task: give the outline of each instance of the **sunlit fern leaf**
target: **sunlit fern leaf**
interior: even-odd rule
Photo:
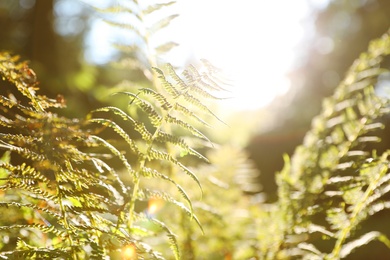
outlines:
[[[163,151],[160,151],[153,148],[150,148],[148,152],[148,157],[152,160],[154,159],[166,161],[173,163],[173,164],[178,166],[184,173],[191,177],[191,179],[193,179],[200,189],[201,190],[202,190],[201,185],[198,178],[197,177],[191,170],[186,167],[181,163],[175,159],[172,155]]]
[[[160,20],[153,25],[149,28],[149,32],[150,34],[154,34],[164,28],[168,26],[171,22],[173,20],[179,16],[178,14],[174,14]]]
[[[63,231],[56,228],[54,225],[48,226],[40,224],[23,225],[19,225],[15,224],[16,225],[4,226],[0,226],[0,231],[3,231],[13,229],[19,229],[17,230],[24,229],[36,229],[45,233],[51,233],[57,236],[58,237],[64,238],[67,236],[66,232]]]
[[[208,113],[221,122],[224,123],[221,119],[212,112],[210,108],[209,108],[197,98],[191,95],[186,92],[186,93],[183,94],[184,99],[189,103],[195,106],[201,110]]]
[[[179,45],[178,43],[170,41],[170,42],[165,43],[160,45],[156,47],[156,51],[159,53],[166,53],[168,52]]]
[[[130,103],[128,104],[130,105],[134,103],[135,104],[144,111],[149,118],[151,123],[153,124],[153,126],[157,127],[160,125],[161,125],[162,118],[151,104],[144,100],[140,98],[139,97],[139,96],[129,92],[118,92],[118,94],[124,94],[130,97],[131,99]]]
[[[327,259],[340,259],[341,251],[346,242],[354,239],[354,231],[373,214],[387,208],[379,206],[386,204],[379,202],[388,194],[389,184],[388,161],[386,152],[381,157],[374,152],[362,150],[362,143],[369,142],[376,142],[380,139],[375,136],[383,126],[379,120],[388,114],[389,99],[377,97],[373,87],[379,75],[385,70],[381,68],[383,59],[390,54],[390,37],[386,34],[380,39],[372,42],[368,52],[362,55],[355,62],[335,92],[333,96],[324,100],[323,107],[321,114],[313,120],[312,129],[305,137],[303,146],[297,148],[289,164],[288,160],[284,169],[278,176],[281,186],[279,191],[281,207],[292,211],[285,213],[293,218],[288,219],[291,226],[285,230],[290,235],[293,225],[296,230],[308,223],[304,221],[310,221],[323,214],[327,223],[326,230],[336,235],[330,238],[334,243],[333,251],[323,256]],[[366,243],[355,243],[356,247],[360,247]],[[368,242],[367,238],[358,241]],[[312,208],[309,214],[306,208]],[[328,209],[325,205],[332,205]]]
[[[18,153],[20,155],[21,155],[27,159],[31,159],[35,161],[42,161],[46,159],[45,155],[39,154],[31,150],[24,148],[12,145],[1,140],[0,141],[0,148],[1,148]]]
[[[61,216],[56,212],[52,209],[48,208],[40,207],[35,204],[28,204],[15,202],[11,201],[12,202],[0,202],[0,207],[5,208],[15,207],[19,208],[19,209],[23,207],[40,211],[53,216],[55,218],[60,219]]]
[[[143,140],[146,141],[150,141],[152,138],[152,134],[148,131],[143,123],[135,120],[130,116],[120,109],[115,107],[104,107],[95,110],[91,112],[93,113],[96,112],[110,112],[110,111],[117,115],[119,115],[122,119],[130,121],[134,127],[134,131],[135,130],[141,135]]]
[[[178,260],[180,259],[180,255],[179,248],[176,236],[164,223],[156,219],[152,218],[151,221],[164,231],[167,235],[169,242],[170,247],[172,251],[174,254],[176,260]]]
[[[104,20],[105,22],[111,26],[117,27],[123,29],[131,30],[132,31],[138,35],[141,36],[143,35],[142,32],[139,31],[136,26],[133,25],[128,23],[124,23],[112,21],[105,19]]]
[[[170,6],[176,3],[176,1],[169,1],[171,2],[161,3],[160,3],[148,6],[147,8],[143,10],[144,15],[147,15],[151,13],[159,10],[164,7]]]
[[[186,130],[187,130],[193,135],[211,143],[211,141],[202,133],[194,127],[191,125],[182,120],[177,118],[170,115],[167,115],[165,119],[167,121],[165,122],[171,123],[177,125]]]
[[[161,254],[161,253],[154,251],[151,246],[147,245],[147,244],[142,242],[138,242],[137,245],[137,252],[145,253],[149,255],[148,256],[152,257],[152,259],[159,260],[165,260],[164,256],[163,258]]]
[[[133,173],[135,172],[132,169],[131,165],[129,164],[127,160],[122,153],[118,150],[112,145],[108,142],[101,138],[97,136],[90,136],[91,139],[95,140],[100,143],[104,145],[103,146],[107,147],[112,153],[120,159],[130,174],[131,173],[134,177]]]
[[[183,188],[176,182],[168,176],[161,173],[154,169],[146,168],[148,167],[143,167],[141,170],[142,175],[145,177],[152,177],[157,178],[168,181],[169,182],[176,186],[180,194],[188,204],[190,206],[191,212],[193,211],[192,204],[192,203],[189,197]]]
[[[38,180],[43,182],[44,183],[49,184],[50,180],[45,176],[34,168],[24,163],[15,166],[8,163],[0,163],[0,168],[6,169],[10,171],[11,173],[8,178],[23,178],[27,179],[29,178],[32,180]]]
[[[54,249],[40,248],[28,248],[30,249],[12,250],[14,251],[2,252],[0,253],[0,257],[5,257],[2,259],[40,259],[44,260],[57,259],[72,259],[73,255],[72,254],[69,250]]]
[[[340,255],[341,259],[346,257],[356,249],[364,245],[365,245],[374,240],[378,240],[385,244],[389,249],[390,247],[390,241],[385,235],[380,233],[380,232],[375,231],[371,231],[371,232],[365,234],[357,239],[347,243],[343,245],[342,249],[341,250]]]
[[[229,82],[226,82],[226,79],[224,79],[220,69],[219,69],[215,67],[208,61],[204,59],[201,59],[202,63],[205,67],[206,72],[200,72],[193,66],[189,66],[188,68],[189,74],[192,74],[191,78],[195,79],[196,82],[203,87],[212,91],[224,91],[228,92],[230,91],[223,86],[230,86]]]
[[[180,93],[173,85],[173,84],[168,81],[164,75],[163,71],[161,69],[154,67],[153,66],[153,70],[156,74],[157,72],[157,77],[158,77],[163,87],[168,94],[174,98],[178,97],[180,94]]]
[[[166,69],[167,67],[168,74],[172,79],[175,84],[179,86],[180,90],[183,92],[187,90],[188,88],[187,84],[178,76],[175,70],[171,64],[166,64]]]
[[[104,259],[105,256],[104,251],[104,247],[96,243],[90,243],[91,249],[92,247],[90,258],[92,260],[97,260]]]
[[[28,67],[27,62],[19,62],[19,56],[11,56],[10,54],[2,52],[0,55],[0,72],[2,75],[2,77],[11,83],[16,86],[20,93],[27,97],[30,101],[35,110],[39,111],[43,111],[43,108],[36,96],[36,88],[37,82],[35,73]]]
[[[179,85],[182,91],[187,91],[200,96],[204,98],[219,100],[226,99],[224,98],[217,97],[205,90],[207,89],[215,91],[219,91],[223,89],[219,87],[211,87],[210,85],[203,81],[203,79],[206,79],[207,74],[200,75],[196,68],[192,65],[189,66],[189,69],[184,70],[182,73],[186,81],[185,81],[179,77],[171,64],[166,65],[169,75],[171,76],[175,83]],[[196,75],[192,75],[193,72]]]
[[[190,118],[207,127],[211,127],[212,126],[199,117],[193,112],[188,109],[184,106],[181,105],[177,103],[175,103],[174,108],[175,106],[175,111],[177,111],[181,113],[187,117]]]
[[[129,146],[133,152],[137,155],[141,154],[136,144],[135,143],[127,133],[117,124],[113,121],[107,119],[99,118],[93,118],[88,121],[98,123],[111,128],[123,138],[129,145]]]
[[[120,59],[122,60],[116,61],[111,63],[112,67],[117,69],[136,70],[140,70],[144,73],[145,77],[149,79],[151,78],[150,73],[150,72],[147,73],[148,68],[144,65],[139,63],[139,61],[137,57],[127,57],[125,58]]]
[[[165,96],[149,88],[142,88],[138,90],[142,92],[142,93],[147,94],[152,96],[160,103],[160,107],[167,111],[173,107],[171,103],[169,103]]]
[[[116,43],[114,43],[113,46],[117,49],[123,52],[123,53],[132,54],[139,52],[141,50],[139,46],[135,45],[128,45]],[[128,65],[130,64],[126,64],[128,69]],[[135,60],[134,62],[136,62]],[[125,65],[124,67],[126,67]],[[132,65],[131,67],[133,67]]]
[[[7,184],[3,186],[0,186],[0,190],[6,191],[12,189],[16,189],[23,190],[30,193],[29,195],[42,200],[51,201],[58,203],[58,197],[45,190],[43,190],[39,188],[31,186],[32,185],[28,182],[27,184],[24,180],[23,182],[17,179],[9,179]]]
[[[148,195],[148,197],[153,198],[160,198],[168,202],[173,204],[178,207],[192,220],[192,219],[195,220],[195,221],[197,225],[200,229],[203,234],[204,234],[204,230],[198,218],[193,212],[192,204],[189,206],[191,206],[189,210],[183,203],[182,203],[176,200],[167,194],[159,192],[147,191]]]
[[[168,142],[178,146],[184,149],[184,151],[190,153],[188,154],[194,155],[199,158],[207,162],[208,162],[208,159],[201,154],[190,147],[189,146],[182,138],[166,133],[159,131],[157,136],[155,139],[155,141],[162,143],[166,143]]]

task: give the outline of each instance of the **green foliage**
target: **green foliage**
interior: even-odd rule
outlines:
[[[147,116],[143,123],[117,107],[104,107],[93,111],[84,119],[69,119],[50,112],[50,108],[62,108],[64,104],[63,98],[52,99],[37,95],[38,85],[34,73],[25,62],[19,62],[17,57],[3,52],[0,57],[0,66],[4,84],[8,82],[17,88],[8,96],[0,95],[2,132],[0,146],[5,151],[1,165],[3,199],[0,206],[11,210],[19,217],[18,221],[1,219],[0,231],[8,234],[7,240],[14,240],[14,244],[5,241],[1,244],[3,258],[66,259],[101,259],[106,256],[115,257],[128,246],[134,247],[138,257],[161,259],[161,255],[144,242],[149,237],[160,237],[165,234],[175,259],[180,258],[179,246],[175,235],[165,223],[154,218],[147,210],[137,210],[138,204],[156,199],[162,200],[175,206],[202,229],[199,221],[194,214],[191,199],[179,183],[184,177],[175,176],[182,173],[190,178],[200,188],[201,184],[193,171],[181,161],[192,154],[200,160],[208,161],[205,157],[191,147],[185,139],[186,135],[208,139],[191,123],[191,119],[203,122],[197,115],[201,112],[214,115],[198,97],[207,98],[202,86],[209,86],[202,75],[189,83],[176,75],[172,67],[168,65],[168,73],[176,77],[170,79],[159,69],[155,69],[167,92],[157,92],[148,88],[140,89],[138,93],[122,92],[130,98],[129,106],[136,106]],[[184,204],[175,196],[155,187],[148,187],[149,179],[158,179],[169,183],[175,187]],[[104,134],[110,130],[117,134],[117,138],[103,138]],[[133,137],[123,127],[131,127],[135,132]],[[187,134],[176,135],[174,129],[185,130]],[[26,99],[21,101],[15,97],[20,92]],[[103,116],[107,114],[118,118],[114,121]],[[127,144],[118,146],[120,138]],[[212,72],[204,72],[208,77],[212,77]],[[191,77],[191,72],[187,72],[187,77]]]
[[[371,42],[368,52],[361,54],[350,69],[345,78],[332,96],[324,100],[321,114],[313,120],[312,129],[307,133],[302,146],[298,147],[290,160],[286,157],[286,165],[277,178],[279,189],[279,197],[278,208],[283,225],[279,232],[278,247],[272,252],[268,252],[266,256],[287,255],[307,259],[338,259],[346,257],[355,249],[375,239],[379,240],[390,246],[388,238],[376,230],[370,231],[358,237],[355,235],[365,220],[371,218],[377,213],[388,208],[388,188],[389,182],[388,163],[388,151],[381,154],[370,150],[370,144],[380,141],[376,134],[385,126],[381,122],[389,112],[389,100],[376,95],[374,88],[379,75],[387,71],[385,60],[390,53],[390,37],[386,33],[382,38]],[[324,246],[321,241],[326,241],[330,250],[324,252],[319,248]]]
[[[390,241],[383,230],[362,229],[366,222],[390,207],[389,194],[388,151],[375,151],[375,143],[380,142],[378,134],[384,127],[383,121],[389,114],[389,99],[378,96],[375,90],[378,77],[387,71],[390,42],[389,33],[371,43],[369,50],[357,59],[334,94],[323,101],[323,111],[313,120],[312,128],[291,158],[285,157],[285,167],[277,176],[279,201],[269,205],[263,204],[261,195],[243,195],[242,191],[258,193],[262,188],[252,182],[258,175],[242,149],[226,144],[211,152],[207,149],[214,146],[205,133],[210,126],[209,121],[218,118],[209,106],[209,100],[218,100],[217,93],[224,91],[217,69],[204,59],[201,67],[189,66],[180,74],[169,63],[163,68],[157,62],[160,55],[174,47],[174,42],[155,46],[151,40],[156,33],[168,25],[177,15],[169,15],[150,25],[148,18],[175,2],[145,6],[133,1],[128,5],[123,4],[98,11],[103,15],[126,14],[131,18],[127,23],[119,22],[111,16],[103,18],[111,25],[136,34],[135,45],[116,44],[126,55],[117,63],[124,65],[132,74],[141,71],[144,77],[120,83],[120,91],[110,97],[120,105],[125,98],[129,106],[107,106],[92,110],[83,118],[69,118],[56,114],[64,110],[65,101],[62,96],[52,99],[38,94],[38,83],[35,73],[17,57],[4,52],[0,54],[0,73],[2,77],[0,95],[0,148],[5,151],[0,160],[0,207],[8,213],[0,215],[0,258],[5,259],[294,259],[339,259],[348,257],[352,252],[374,240],[380,241],[390,248]]]

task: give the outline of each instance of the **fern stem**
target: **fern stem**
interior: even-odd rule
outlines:
[[[135,205],[135,203],[138,198],[138,191],[140,187],[140,176],[139,172],[135,172],[134,175],[135,175],[133,191],[129,206],[129,213],[128,226],[131,230],[133,223],[133,217]],[[151,138],[148,143],[148,145],[146,151],[146,155],[145,157],[144,155],[139,164],[139,170],[141,170],[145,167],[147,158],[149,153],[153,146],[154,141],[158,136],[159,133],[163,126],[166,120],[164,116],[163,119],[160,124],[155,130]],[[170,110],[165,113],[169,114],[172,109],[173,111],[172,107]]]
[[[361,200],[360,201],[356,206],[351,214],[350,220],[346,226],[341,230],[340,235],[339,235],[334,248],[328,259],[340,259],[340,253],[343,245],[345,241],[348,237],[352,229],[356,227],[356,226],[359,222],[358,218],[358,214],[363,210],[363,208],[367,206],[365,202],[369,199],[371,195],[375,190],[379,181],[380,181],[384,174],[386,174],[388,167],[384,165],[383,166],[375,181],[370,183],[370,184],[367,189],[363,195]]]
[[[74,244],[70,230],[70,227],[68,221],[67,222],[66,210],[63,203],[61,187],[57,186],[57,192],[59,200],[59,204],[61,212],[61,215],[63,220],[64,226],[68,235],[67,239],[68,239],[71,249],[73,255],[73,259],[78,259],[78,256],[74,249]]]
[[[140,184],[140,180],[139,175],[137,172],[135,173],[136,179],[134,180],[134,184],[133,191],[129,206],[129,211],[128,226],[130,231],[133,225],[133,218],[135,206],[135,203],[138,197],[138,192]],[[142,163],[140,164],[144,164],[144,160],[140,162]]]

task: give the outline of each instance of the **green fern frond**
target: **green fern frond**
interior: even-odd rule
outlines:
[[[147,8],[143,10],[143,14],[146,15],[150,14],[163,8],[166,7],[170,6],[176,3],[176,1],[169,1],[171,2],[161,3],[160,3],[148,6]]]
[[[159,131],[157,136],[155,139],[155,141],[162,143],[166,143],[168,142],[178,146],[184,149],[184,151],[201,159],[205,161],[206,162],[208,162],[208,159],[201,154],[190,147],[189,146],[182,138],[166,133]]]
[[[124,94],[132,98],[129,104],[130,106],[133,102],[134,103],[146,113],[150,120],[150,121],[153,125],[153,126],[157,127],[160,125],[161,125],[162,118],[157,112],[151,104],[144,100],[138,97],[139,96],[129,92],[119,92],[116,94]]]
[[[178,76],[175,70],[171,64],[166,64],[166,69],[167,67],[168,74],[173,80],[175,84],[179,86],[179,88],[182,92],[187,90],[188,88],[187,84]]]
[[[168,181],[169,182],[176,186],[176,187],[180,194],[188,204],[190,206],[191,212],[193,211],[192,204],[192,203],[189,197],[185,191],[179,184],[169,177],[168,176],[161,173],[154,169],[150,169],[150,168],[145,167],[141,169],[141,174],[145,177],[152,177],[157,178]],[[166,201],[172,202],[174,200],[170,199]]]
[[[164,28],[168,26],[172,21],[173,20],[179,16],[178,14],[172,14],[174,15],[170,15],[160,20],[151,26],[148,30],[150,34],[154,34]]]
[[[166,53],[170,51],[176,47],[180,45],[179,44],[175,42],[170,41],[160,45],[155,48],[158,53]]]
[[[172,251],[174,254],[176,260],[178,260],[180,259],[180,255],[178,243],[176,237],[176,235],[162,222],[156,219],[151,219],[151,221],[163,230],[167,235],[169,242],[170,247]]]
[[[344,244],[340,252],[340,258],[344,258],[346,257],[355,249],[365,245],[374,240],[378,240],[385,244],[389,249],[390,247],[390,241],[385,235],[380,233],[380,232],[375,231],[371,231],[371,232],[365,234],[359,238],[352,241],[348,243]]]
[[[202,125],[206,126],[207,127],[211,127],[210,124],[209,124],[199,117],[193,112],[188,109],[184,106],[181,105],[177,103],[175,103],[174,108],[175,106],[175,110],[179,112],[185,116],[189,118],[193,119]]]
[[[101,112],[112,112],[115,114],[120,116],[123,120],[130,121],[130,123],[134,126],[134,130],[135,130],[141,135],[143,140],[148,141],[152,140],[152,134],[148,131],[143,123],[135,120],[130,116],[120,109],[115,107],[105,107],[94,110],[90,113]]]
[[[102,20],[111,26],[117,27],[121,29],[125,29],[130,30],[137,34],[137,35],[142,37],[143,35],[143,33],[137,29],[138,27],[129,23],[124,23],[112,21],[106,19]]]
[[[355,230],[374,213],[383,210],[387,201],[384,196],[388,194],[389,180],[387,152],[378,157],[375,152],[363,150],[362,144],[378,142],[377,131],[383,129],[383,124],[379,121],[388,114],[389,99],[377,97],[374,87],[378,77],[387,69],[382,68],[384,58],[390,54],[390,36],[386,33],[382,38],[371,43],[368,52],[363,54],[355,62],[333,95],[324,100],[321,114],[313,120],[312,128],[305,137],[303,146],[297,148],[290,162],[286,161],[286,165],[282,172],[278,175],[280,206],[284,211],[286,224],[285,236],[295,236],[306,235],[311,238],[309,230],[303,231],[309,222],[320,216],[322,223],[326,223],[324,233],[335,234],[326,236],[335,243],[331,253],[318,255],[326,259],[337,259],[347,256],[353,248],[352,244],[359,247],[379,236],[388,241],[376,233],[369,232],[360,239],[355,240]],[[300,256],[307,256],[307,251],[301,251]],[[312,243],[309,248],[316,248],[316,244]],[[304,233],[297,234],[296,230],[300,230]],[[295,248],[300,246],[298,239]],[[347,241],[357,241],[351,244]],[[340,253],[345,245],[345,251]],[[313,249],[310,254],[314,253]]]
[[[113,43],[113,46],[117,49],[124,53],[131,54],[138,52],[141,50],[139,46],[135,45],[128,45],[116,43]],[[128,61],[126,65],[129,65],[129,63]],[[130,67],[135,67],[133,66],[132,66]],[[125,65],[124,67],[126,67]],[[122,61],[123,63],[123,60]],[[135,63],[135,60],[134,61]],[[127,67],[128,69],[128,66]]]
[[[0,257],[4,257],[4,259],[37,259],[48,260],[61,258],[62,259],[72,259],[72,253],[65,249],[58,249],[36,248],[29,248],[27,249],[15,250],[6,252],[2,252],[0,253]]]
[[[166,121],[166,122],[177,125],[184,129],[188,131],[193,135],[202,139],[210,143],[212,142],[202,133],[194,127],[191,125],[182,120],[172,116],[168,114],[165,119]]]
[[[126,141],[130,148],[136,155],[140,155],[140,152],[137,146],[133,140],[119,125],[112,121],[107,119],[99,118],[93,118],[95,119],[91,119],[88,121],[98,123],[111,128],[117,133]]]
[[[168,153],[151,148],[148,152],[148,155],[151,160],[155,159],[160,160],[167,161],[172,163],[178,166],[186,174],[192,178],[196,183],[200,189],[201,191],[202,189],[201,185],[199,181],[199,180],[195,174],[181,163],[174,158],[173,156]]]
[[[40,224],[20,225],[15,224],[15,225],[4,226],[0,226],[0,231],[5,231],[13,229],[18,229],[16,230],[25,229],[36,229],[45,233],[51,233],[58,237],[65,238],[67,235],[67,233],[56,228],[54,225],[48,226]]]
[[[138,90],[145,94],[151,95],[156,100],[160,103],[160,107],[167,111],[173,107],[167,100],[165,96],[149,88],[142,88]]]
[[[162,70],[158,68],[154,67],[153,66],[153,70],[157,75],[157,77],[161,83],[161,84],[164,89],[171,97],[175,99],[176,98],[180,95],[180,91],[177,90],[173,85],[173,84],[168,81],[165,76]]]

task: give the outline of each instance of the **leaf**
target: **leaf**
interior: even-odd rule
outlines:
[[[118,125],[114,122],[110,120],[106,119],[98,118],[93,118],[95,119],[91,119],[88,121],[98,123],[111,128],[121,136],[126,142],[129,146],[132,151],[137,155],[140,155],[140,152],[136,144],[135,143],[127,133]]]
[[[137,178],[131,166],[128,162],[124,155],[119,151],[112,145],[100,137],[91,135],[89,138],[92,140],[96,141],[109,149],[113,154],[119,158],[125,167],[134,179],[138,179]]]
[[[172,1],[170,2],[162,3],[151,5],[150,5],[145,9],[143,11],[144,15],[147,15],[160,10],[161,8],[165,7],[170,6],[176,3],[176,1]]]
[[[154,34],[164,28],[168,26],[171,22],[173,20],[179,16],[178,14],[175,14],[168,16],[164,18],[157,22],[149,28],[149,32],[150,34]]]
[[[132,98],[130,105],[133,103],[137,104],[147,115],[149,117],[150,121],[153,125],[153,126],[157,127],[161,125],[162,118],[157,112],[151,104],[144,100],[143,100],[136,95],[130,92],[119,92],[116,94],[124,94]]]
[[[156,52],[159,53],[166,53],[170,51],[174,48],[178,46],[179,46],[179,44],[175,42],[170,41],[170,42],[165,43],[160,45],[156,47]]]
[[[341,251],[340,250],[340,255],[341,259],[346,257],[356,249],[364,245],[365,245],[374,240],[378,240],[382,242],[389,248],[390,248],[390,241],[385,235],[380,233],[380,232],[375,231],[371,231],[352,241],[343,245]]]
[[[142,88],[138,90],[145,94],[151,95],[159,102],[161,107],[166,111],[172,108],[173,107],[168,101],[165,96],[149,88]]]

